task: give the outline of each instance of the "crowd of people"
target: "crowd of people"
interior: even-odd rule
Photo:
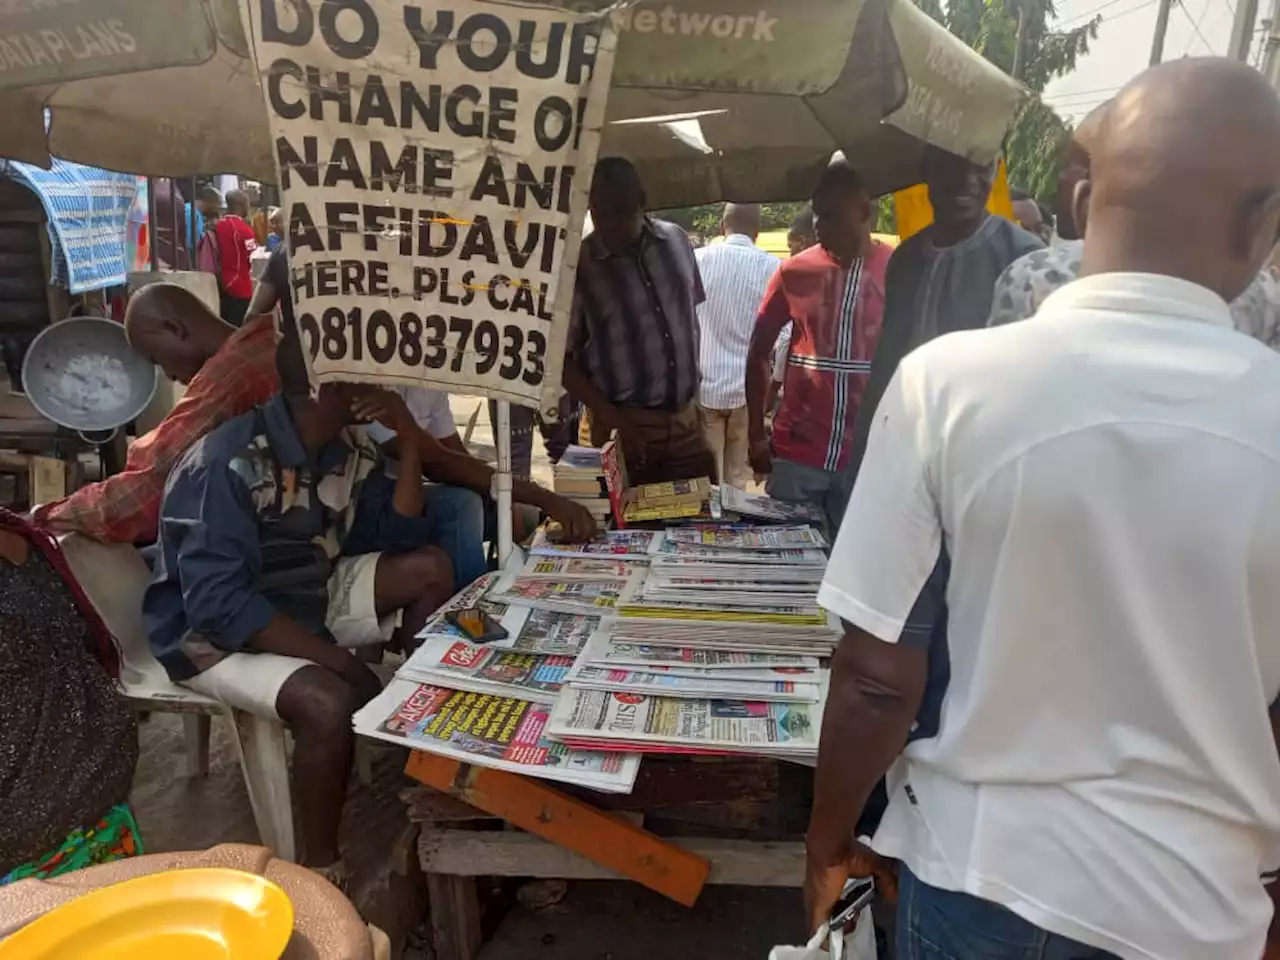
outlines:
[[[740,487],[761,476],[770,496],[817,507],[838,534],[819,599],[847,628],[833,662],[807,847],[806,899],[812,929],[824,920],[850,873],[870,870],[899,892],[899,955],[1067,960],[1251,960],[1264,955],[1273,910],[1265,875],[1280,865],[1280,761],[1272,709],[1280,697],[1280,430],[1280,293],[1264,267],[1280,232],[1280,100],[1257,73],[1227,60],[1184,60],[1146,72],[1081,124],[1066,152],[1054,217],[1021,199],[1020,225],[986,211],[994,168],[929,147],[922,161],[934,222],[893,249],[872,237],[875,203],[851,161],[840,158],[823,172],[783,262],[756,248],[760,207],[727,204],[721,242],[696,250],[682,229],[648,213],[642,178],[628,160],[607,156],[596,165],[570,320],[563,384],[593,443],[617,437],[635,483],[706,476]],[[69,735],[105,730],[107,758],[72,782],[51,755],[43,761],[68,791],[26,830],[0,831],[0,879],[100,817],[103,837],[139,846],[123,801],[132,725],[103,692],[113,656],[81,594],[63,589],[49,531],[138,546],[154,573],[140,604],[152,649],[173,679],[241,709],[276,716],[292,730],[303,861],[341,884],[345,872],[337,835],[353,747],[350,714],[379,690],[370,664],[384,647],[403,648],[444,599],[489,567],[493,471],[460,441],[444,393],[310,381],[293,313],[287,244],[277,244],[259,282],[245,286],[223,259],[221,318],[185,289],[157,283],[133,295],[125,318],[130,344],[188,390],[166,420],[131,446],[124,471],[20,518],[0,514],[1,615],[19,626],[50,606],[80,624],[63,642],[83,708]],[[522,478],[513,497],[581,541],[596,532],[585,509]],[[225,231],[233,248],[250,242],[235,221]],[[218,225],[244,216],[237,196]]]

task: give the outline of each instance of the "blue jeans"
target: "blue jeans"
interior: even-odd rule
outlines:
[[[402,553],[428,545],[439,547],[450,557],[453,566],[455,590],[462,588],[487,571],[484,543],[484,505],[480,495],[471,490],[458,487],[431,485],[426,486],[423,514],[419,517],[408,517],[397,514],[392,503],[395,481],[382,475],[372,475],[362,483],[353,524],[343,544],[343,552],[348,555],[376,552]]]
[[[900,868],[900,893],[896,924],[897,956],[902,960],[1117,960],[1113,954],[1043,931],[1001,905],[966,894],[944,891],[924,884],[904,866]]]

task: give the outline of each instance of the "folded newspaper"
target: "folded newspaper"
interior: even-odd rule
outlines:
[[[725,524],[696,524],[683,527],[672,528],[665,531],[666,540],[679,544],[687,544],[734,550],[772,550],[822,548],[827,546],[826,540],[819,531],[808,525],[790,526],[760,526]]]
[[[514,605],[523,605],[564,612],[602,615],[613,611],[628,584],[629,580],[606,580],[595,578],[567,578],[547,579],[539,577],[527,577],[514,570],[500,579],[489,595],[492,600]]]
[[[548,734],[577,747],[647,752],[748,753],[802,759],[816,757],[822,717],[822,703],[771,703],[744,701],[681,699],[581,689],[569,686],[562,691],[547,725]]]
[[[659,550],[664,539],[664,531],[626,530],[605,531],[588,543],[554,543],[547,537],[545,529],[539,529],[530,550],[531,555],[542,556],[624,559],[646,561]]]
[[[355,714],[352,722],[356,733],[486,767],[583,786],[609,793],[630,793],[639,767],[639,757],[615,751],[575,748],[547,738],[548,707],[528,700],[458,691],[396,678],[380,695]]]
[[[553,702],[576,659],[572,656],[530,653],[473,644],[459,637],[438,634],[427,637],[424,642],[397,671],[396,677],[467,691]]]
[[[477,605],[497,619],[508,632],[508,638],[488,645],[495,648],[523,652],[573,657],[581,650],[590,636],[599,626],[601,617],[588,615],[505,604],[490,600],[469,587],[447,602],[416,636],[420,639],[443,637],[460,640],[468,639],[464,633],[446,620],[444,612]],[[497,575],[488,575],[487,583],[491,583]]]
[[[750,674],[756,671],[773,671],[797,669],[810,670],[819,667],[819,657],[722,650],[625,642],[614,639],[606,633],[605,645],[592,656],[589,662],[593,665],[613,667],[631,666],[653,670],[661,668],[674,672],[697,671],[694,675],[725,670],[738,674]]]
[[[807,520],[823,522],[825,518],[821,510],[809,504],[788,503],[765,495],[753,494],[732,486],[722,484],[719,488],[721,510],[777,522],[790,522]]]

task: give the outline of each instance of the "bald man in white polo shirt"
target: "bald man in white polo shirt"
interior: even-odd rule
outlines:
[[[1280,865],[1280,765],[1269,712],[1280,694],[1280,355],[1234,329],[1228,305],[1254,278],[1280,227],[1280,102],[1258,73],[1224,59],[1180,60],[1144,74],[1117,96],[1076,212],[1089,215],[1080,280],[1049,296],[1035,318],[1006,327],[940,337],[905,358],[877,410],[864,463],[819,598],[847,622],[827,699],[808,848],[807,902],[813,924],[825,914],[847,872],[853,824],[876,780],[889,768],[889,805],[873,841],[877,852],[902,861],[897,950],[915,960],[998,957],[1009,960],[1259,960],[1273,909],[1258,876]],[[904,747],[924,704],[929,668],[943,658],[950,669],[931,733]],[[928,647],[920,610],[937,607],[939,570],[949,619],[944,657]]]

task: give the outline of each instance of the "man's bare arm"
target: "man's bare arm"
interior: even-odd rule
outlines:
[[[279,294],[272,283],[264,277],[258,281],[255,287],[248,307],[246,311],[246,316],[253,317],[269,312],[274,309],[279,299]]]
[[[495,469],[468,453],[456,433],[444,438],[433,438],[419,427],[419,446],[423,476],[431,481],[469,488],[485,494],[490,492]],[[569,539],[580,542],[594,538],[597,528],[595,520],[584,507],[528,481],[516,478],[513,482],[512,497],[515,502],[534,506],[562,524]],[[398,457],[398,444],[395,437],[383,446],[391,456]]]
[[[846,632],[833,658],[828,698],[825,705],[812,813],[806,840],[807,865],[806,896],[811,931],[816,929],[837,897],[847,874],[846,865],[853,854],[855,825],[874,787],[902,751],[922,700],[928,673],[928,650],[887,643],[847,623]]]

